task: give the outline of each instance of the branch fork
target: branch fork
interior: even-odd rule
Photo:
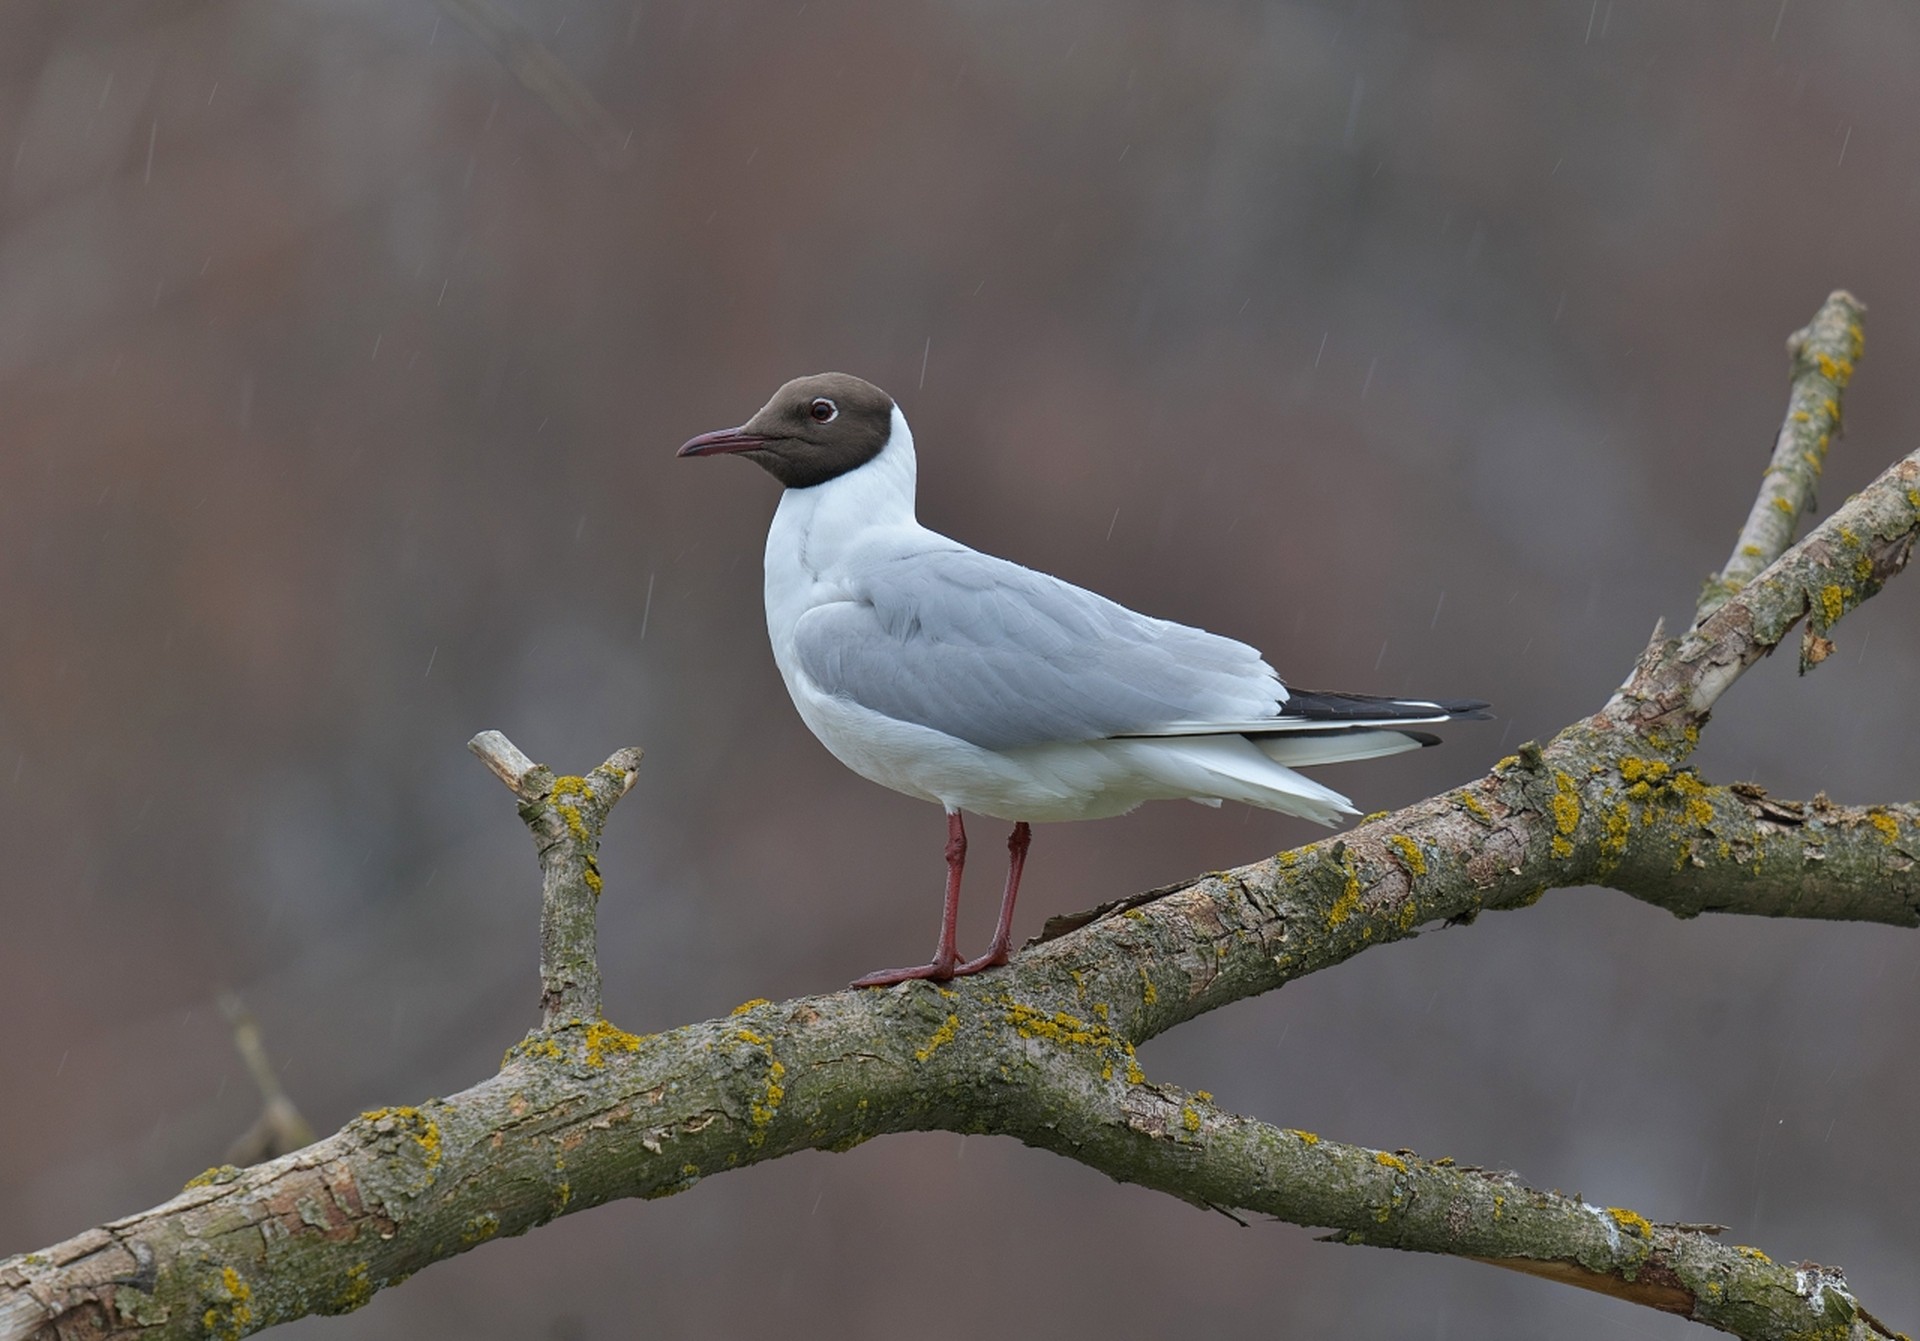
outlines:
[[[497,729],[476,734],[468,747],[520,800],[520,814],[534,838],[542,870],[541,964],[542,1025],[534,1037],[575,1026],[584,1028],[602,1020],[601,978],[597,962],[597,903],[603,884],[596,860],[603,830],[614,806],[633,787],[643,752],[638,746],[620,749],[585,776],[560,775],[534,762]]]

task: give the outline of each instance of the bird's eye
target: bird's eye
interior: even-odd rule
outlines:
[[[830,422],[836,418],[839,412],[836,403],[832,400],[824,397],[814,399],[811,403],[809,410],[811,418],[817,422],[823,423]]]

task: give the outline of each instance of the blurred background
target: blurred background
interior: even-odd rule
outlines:
[[[536,1019],[537,867],[509,797],[464,748],[485,727],[568,769],[637,742],[648,758],[605,843],[602,954],[611,1019],[646,1032],[923,957],[936,927],[942,818],[841,769],[796,719],[764,641],[758,558],[777,486],[746,464],[674,460],[685,437],[742,421],[787,377],[843,368],[892,390],[916,427],[927,524],[1145,609],[1247,639],[1307,687],[1489,697],[1500,719],[1451,731],[1446,748],[1320,773],[1370,811],[1428,795],[1599,705],[1662,616],[1681,620],[1743,520],[1785,402],[1783,341],[1839,285],[1869,303],[1868,348],[1825,493],[1836,501],[1914,445],[1920,425],[1920,16],[1897,0],[1675,6],[1643,0],[1502,4],[504,0],[554,62],[525,86],[453,12],[426,1],[91,5],[16,0],[0,11],[0,1004],[0,1254],[31,1249],[165,1198],[223,1153],[259,1110],[216,997],[244,994],[290,1093],[317,1127],[472,1084]],[[1583,890],[1398,946],[1188,1026],[1144,1050],[1145,1069],[1275,1123],[1492,1166],[1656,1218],[1719,1222],[1776,1257],[1844,1264],[1869,1307],[1900,1327],[1920,1319],[1912,1126],[1920,957],[1898,929],[1671,917],[1611,893]],[[352,1316],[296,1324],[310,1338],[974,1335],[1149,1336],[1686,1337],[1687,1322],[1468,1263],[1329,1246],[1288,1225],[1240,1226],[1004,1140],[925,1134],[737,1173],[660,1203],[610,1205],[435,1267]],[[1920,576],[1851,615],[1815,677],[1769,662],[1727,698],[1698,761],[1709,777],[1865,803],[1920,795]],[[1244,809],[1167,805],[1038,833],[1020,924],[1310,839],[1303,823]],[[970,888],[966,944],[984,943],[1000,876],[990,861]]]

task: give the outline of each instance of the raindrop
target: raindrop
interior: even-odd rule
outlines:
[[[430,654],[429,660],[423,673],[423,679],[429,677],[437,656],[437,643],[433,648]]]
[[[929,334],[923,352],[923,365],[920,373],[919,388],[924,389],[930,352],[931,338]]]
[[[149,185],[151,181],[157,135],[157,120],[153,120],[150,124],[150,132],[143,178],[143,186]],[[1844,147],[1841,155],[1844,156]]]
[[[1437,623],[1443,607],[1446,596],[1446,592],[1443,589],[1439,594],[1430,624],[1430,629],[1437,627]]]
[[[650,618],[650,612],[657,572],[650,572],[646,596],[643,608],[643,616],[639,637],[641,641],[645,639]]]
[[[1319,368],[1331,331],[1323,332],[1323,336],[1319,346],[1314,365],[1315,369]]]
[[[1374,669],[1377,673],[1383,663],[1386,652],[1389,644],[1389,640],[1383,640],[1382,646],[1376,660]]]
[[[1106,540],[1110,542],[1116,526],[1121,509],[1117,506],[1110,521],[1110,525],[1106,534]]]

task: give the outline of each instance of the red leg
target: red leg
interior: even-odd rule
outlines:
[[[918,967],[878,971],[854,980],[852,987],[886,986],[912,979],[947,980],[954,976],[959,962],[957,947],[957,923],[960,893],[967,841],[960,811],[948,813],[948,838],[945,854],[948,870],[940,934],[932,962]]]
[[[1030,825],[1024,821],[1016,824],[1008,841],[1009,865],[1007,882],[994,934],[987,953],[956,968],[953,976],[964,976],[1007,963],[1011,948],[1013,914],[1024,864],[1031,841]]]

